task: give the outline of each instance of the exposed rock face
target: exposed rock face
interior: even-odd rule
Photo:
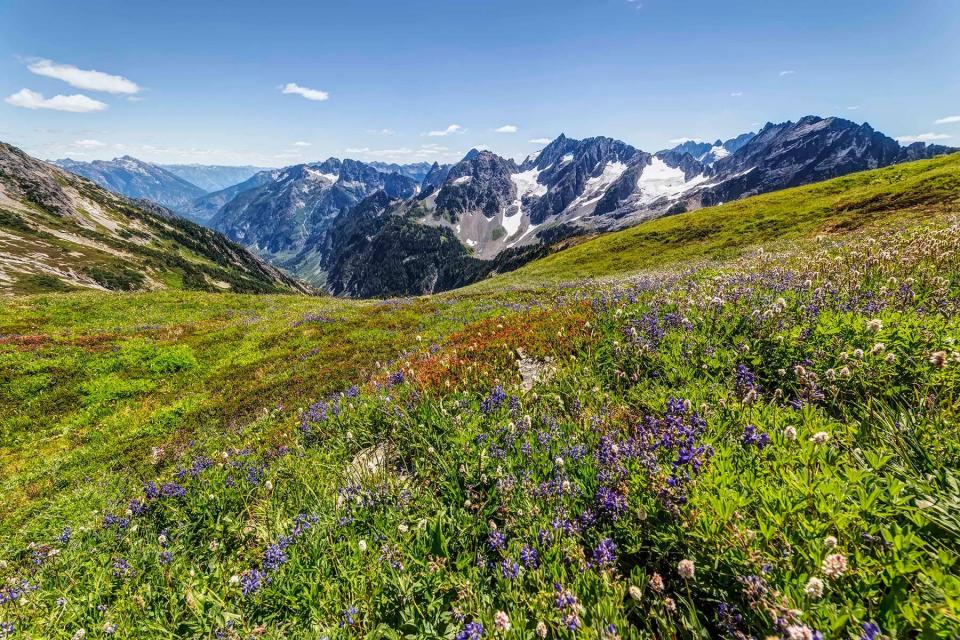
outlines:
[[[357,161],[332,158],[322,163],[297,165],[283,169],[276,178],[258,187],[243,191],[221,208],[210,221],[210,225],[234,240],[243,244],[269,260],[285,264],[303,250],[307,240],[321,241],[324,232],[332,220],[370,194],[383,189],[390,197],[411,198],[418,192],[419,186],[415,180],[398,174],[383,174],[371,166]]]
[[[469,212],[479,212],[488,217],[494,217],[513,201],[516,194],[516,189],[510,177],[517,170],[514,161],[504,159],[488,151],[471,151],[462,161],[451,167],[436,198],[436,209],[439,214],[454,223],[458,221],[461,214]]]
[[[431,167],[421,182],[421,186],[420,193],[418,197],[422,199],[430,195],[443,184],[446,179],[452,165],[441,165],[435,162]]]
[[[624,168],[639,157],[640,152],[631,146],[614,139],[603,137],[592,138],[581,141],[571,140],[562,136],[546,148],[535,160],[527,159],[521,169],[535,169],[540,172],[537,181],[547,187],[547,192],[530,205],[530,219],[532,224],[539,225],[551,217],[560,214],[584,195],[593,181],[599,189],[605,190],[614,180],[607,181],[602,178],[612,166],[616,172],[621,164]]]
[[[244,181],[221,190],[209,193],[196,199],[187,206],[181,207],[178,213],[196,222],[209,226],[210,222],[220,209],[242,193],[265,185],[277,179],[283,171],[282,169],[268,169],[255,174]]]
[[[312,291],[215,232],[183,219],[153,201],[129,199],[106,190],[88,180],[35,159],[16,148],[0,142],[0,290],[28,292],[82,288],[128,290],[175,288],[221,291],[255,292]]]
[[[682,143],[670,150],[681,155],[688,154],[697,161],[708,166],[721,159],[735,153],[752,139],[755,134],[748,132],[731,139],[724,141],[718,139],[713,144],[695,141],[689,141]]]

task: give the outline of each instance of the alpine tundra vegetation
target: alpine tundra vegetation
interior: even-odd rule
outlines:
[[[378,301],[177,291],[49,294],[7,298],[0,312],[0,422],[3,474],[1,622],[7,637],[450,638],[955,638],[960,627],[960,420],[960,285],[960,162],[956,155],[859,174],[656,221],[577,244],[512,273],[446,295]]]

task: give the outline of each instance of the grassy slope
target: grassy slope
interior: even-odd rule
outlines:
[[[776,192],[684,214],[653,220],[619,232],[601,235],[529,264],[517,270],[476,284],[468,290],[487,291],[503,287],[554,284],[578,279],[622,275],[645,269],[667,267],[689,261],[726,259],[739,254],[748,247],[803,238],[819,233],[852,231],[863,225],[892,216],[902,219],[906,215],[924,216],[932,209],[939,209],[960,203],[960,153],[948,156],[849,175],[822,183]]]
[[[104,499],[104,484],[87,482],[90,473],[111,470],[126,480],[151,476],[192,441],[202,442],[234,437],[258,416],[280,405],[292,407],[370,376],[421,340],[438,341],[452,331],[522,300],[519,296],[482,306],[467,301],[423,299],[400,302],[363,302],[293,296],[259,296],[178,292],[122,295],[83,293],[11,298],[0,310],[0,490],[5,496],[0,512],[0,532],[25,523],[42,527],[39,510],[54,518],[62,503],[65,509],[76,508],[78,500],[98,506]],[[170,455],[152,463],[152,448],[161,447]]]
[[[458,611],[492,629],[495,610],[509,611],[518,637],[542,619],[559,638],[570,611],[555,608],[555,581],[572,590],[584,606],[578,621],[594,635],[611,622],[627,637],[719,635],[718,601],[739,606],[745,630],[761,637],[775,631],[766,608],[783,604],[769,595],[751,606],[737,577],[757,574],[829,637],[857,636],[860,621],[878,620],[887,632],[924,628],[928,637],[947,637],[960,626],[956,536],[960,531],[949,504],[960,501],[948,471],[960,462],[955,363],[939,371],[927,359],[960,337],[956,319],[957,282],[956,233],[935,232],[955,208],[960,159],[954,157],[884,170],[660,221],[591,241],[464,291],[409,301],[371,302],[182,293],[49,295],[14,298],[0,309],[0,487],[5,497],[0,524],[7,576],[29,575],[42,588],[26,604],[0,612],[38,637],[69,637],[80,627],[96,633],[107,623],[140,637],[246,637],[250,632],[272,638],[385,634],[382,624],[416,636],[451,637],[462,625]],[[686,397],[708,420],[702,441],[717,451],[689,490],[689,505],[669,507],[659,492],[675,451],[664,451],[656,472],[626,460],[628,514],[545,544],[536,535],[559,518],[585,516],[609,464],[595,464],[606,437],[626,438],[644,415],[660,416],[668,397]],[[859,245],[837,250],[805,242],[790,255],[722,264],[723,281],[695,273],[688,283],[669,278],[554,292],[553,282],[680,266],[672,261],[724,259],[759,243],[853,229]],[[133,531],[99,528],[106,512],[120,514],[148,479],[171,480],[170,471],[201,453],[219,460],[225,451],[229,461],[182,483],[189,489],[183,501],[155,502]],[[353,456],[384,439],[395,443],[402,474],[367,479],[363,488],[378,499],[345,515],[338,496]],[[266,586],[249,598],[229,579],[258,565],[268,544],[291,530],[293,517],[304,510],[321,516]],[[802,593],[806,578],[819,573],[825,535],[836,535],[852,569],[817,603]],[[558,366],[557,379],[523,395],[512,353],[519,347]],[[309,436],[299,431],[299,408],[355,383],[364,387],[356,400],[341,400],[342,416],[312,420]],[[565,473],[576,490],[565,498],[531,497],[529,487],[557,479],[556,456],[576,461],[573,445],[583,445],[588,456]],[[64,525],[74,526],[76,538],[36,573],[26,541],[51,543]],[[478,406],[498,381],[519,398],[520,412],[486,415]],[[500,560],[518,561],[524,543],[537,548],[543,569],[525,569],[519,583],[502,579]],[[781,401],[811,393],[793,366],[807,359],[827,396],[802,409]],[[617,545],[616,572],[593,567],[595,547],[607,536]],[[741,363],[754,372],[761,402],[747,403],[733,369]],[[851,363],[849,352],[878,342],[898,356],[894,365],[875,355]],[[745,424],[754,424],[774,442],[763,454],[742,443]],[[929,218],[932,232],[905,239],[884,230],[913,224]],[[157,534],[165,529],[172,539],[173,564],[158,566]],[[683,556],[697,561],[697,581],[687,588],[675,570]],[[487,547],[490,520],[509,536],[503,553]],[[826,382],[826,370],[848,364],[855,372],[851,382]],[[405,370],[407,381],[395,387],[363,384]],[[915,277],[910,298],[886,279]],[[817,448],[808,441],[817,430],[831,433],[832,445]],[[654,570],[667,579],[663,596],[647,586]],[[129,559],[135,574],[117,575],[116,558]],[[884,322],[879,336],[865,329],[874,314]],[[753,321],[750,310],[778,308],[783,310]],[[629,584],[644,591],[639,603],[625,597]],[[354,623],[339,627],[350,605],[357,607]],[[788,425],[801,432],[793,444],[782,433]],[[716,295],[731,301],[719,310],[707,302]],[[512,432],[530,414],[533,431]],[[256,482],[241,477],[263,464]],[[505,489],[504,476],[523,490]]]
[[[303,288],[273,268],[263,264],[241,247],[209,229],[169,215],[165,210],[134,202],[103,189],[93,183],[36,160],[0,142],[0,170],[0,216],[0,295],[19,295],[90,288],[129,291],[167,288],[216,292],[271,293],[297,292]]]

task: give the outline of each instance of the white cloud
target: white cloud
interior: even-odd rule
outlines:
[[[694,142],[698,143],[703,141],[699,138],[685,137],[670,139],[669,142],[676,145],[683,144],[689,142]]]
[[[283,94],[294,94],[299,95],[307,99],[315,101],[325,101],[329,99],[329,92],[299,86],[295,83],[288,83],[281,88]]]
[[[101,111],[107,109],[108,105],[81,94],[69,95],[57,95],[48,99],[41,94],[25,88],[7,97],[5,101],[11,105],[34,110],[39,109],[46,109],[79,113],[86,112]]]
[[[732,97],[739,97],[743,96],[743,92],[738,91],[736,92],[731,92],[730,95]]]
[[[946,134],[926,133],[902,136],[895,138],[898,142],[910,144],[916,142],[930,142],[949,139],[951,136]]]
[[[82,140],[77,140],[73,142],[73,146],[88,149],[92,149],[106,146],[106,143],[93,139],[84,139]]]
[[[433,137],[438,137],[447,136],[452,134],[461,133],[465,131],[461,125],[455,124],[450,124],[447,128],[443,130],[439,130],[429,131],[426,135]]]
[[[424,144],[417,148],[404,147],[394,148],[376,149],[368,147],[350,147],[343,149],[345,153],[359,155],[372,160],[399,161],[415,161],[441,158],[446,159],[460,158],[464,153],[451,151],[448,147],[436,144]]]
[[[518,127],[514,125],[505,125],[495,129],[495,132],[502,133],[515,133],[518,131]]]
[[[293,143],[293,146],[298,147],[307,147],[312,146],[310,142],[302,141],[297,141]]]
[[[861,108],[860,105],[849,105],[851,106],[847,106],[846,109],[852,111],[858,110]]]
[[[100,91],[115,94],[137,94],[141,89],[137,84],[122,76],[109,74],[94,70],[83,70],[71,65],[58,64],[46,59],[41,59],[28,64],[28,70],[35,74],[60,80],[72,86],[82,89]]]
[[[782,77],[796,74],[796,70],[783,70],[779,72],[779,76]]]
[[[371,134],[388,136],[395,135],[396,131],[392,129],[388,128],[382,128],[380,129],[368,129],[367,133]]]
[[[960,123],[960,115],[951,116],[940,118],[934,121],[934,124],[940,125],[945,124]]]
[[[529,142],[535,144],[549,144],[552,140],[548,138],[533,138],[535,139],[530,139]]]

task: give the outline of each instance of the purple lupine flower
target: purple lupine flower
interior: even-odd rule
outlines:
[[[879,626],[873,622],[864,622],[862,625],[862,629],[861,640],[877,640],[880,636],[882,632]]]
[[[496,529],[488,534],[488,544],[491,550],[496,551],[504,549],[506,541],[506,535]]]
[[[512,581],[519,577],[520,571],[520,566],[515,562],[508,559],[501,562],[501,571],[504,578]]]
[[[165,498],[183,498],[186,494],[186,490],[182,486],[175,482],[161,484],[160,491],[160,495]]]
[[[612,539],[606,538],[600,542],[598,546],[594,549],[592,556],[592,565],[600,568],[609,566],[615,563],[617,558],[616,553],[617,548]]]
[[[493,389],[488,397],[482,402],[480,407],[482,412],[486,414],[491,413],[500,407],[506,399],[507,397],[502,386],[497,384]]]
[[[169,551],[164,551],[159,554],[159,563],[162,565],[170,564],[173,560],[173,554]]]
[[[460,632],[455,636],[455,640],[479,640],[483,637],[484,631],[483,625],[478,620],[464,625]]]
[[[132,568],[127,560],[123,558],[116,558],[112,564],[114,577],[125,578],[130,576],[133,572]]]
[[[152,500],[156,499],[160,497],[160,491],[156,483],[152,482],[148,482],[144,487],[144,492],[145,496],[148,500]]]
[[[140,516],[144,515],[148,511],[148,507],[146,503],[138,499],[132,499],[128,504],[128,509],[133,516]]]
[[[756,390],[756,376],[745,364],[738,364],[735,370],[735,385],[739,394],[743,396],[751,391]]]
[[[596,499],[596,503],[599,510],[605,515],[614,520],[618,519],[621,515],[627,511],[628,506],[626,496],[618,489],[606,487],[601,487],[597,490]]]
[[[753,425],[747,425],[744,430],[742,441],[743,446],[754,446],[761,450],[765,448],[770,443],[770,439],[768,434],[757,431],[757,428]]]
[[[242,592],[244,596],[250,596],[256,593],[264,586],[270,582],[270,577],[265,573],[257,569],[250,569],[241,575],[240,581]]]
[[[569,631],[574,632],[581,627],[581,622],[577,613],[571,612],[563,617],[562,623]]]
[[[284,550],[285,546],[275,543],[268,546],[264,554],[262,562],[263,567],[266,571],[271,572],[275,571],[288,560],[287,556]]]
[[[25,580],[21,580],[19,583],[14,583],[7,587],[0,589],[0,606],[9,602],[15,602],[26,594],[38,589]]]
[[[347,626],[351,626],[355,624],[355,617],[359,611],[355,606],[351,605],[341,613],[339,626],[342,628]]]
[[[115,528],[121,530],[125,529],[129,526],[130,522],[128,518],[123,517],[112,514],[108,514],[103,517],[102,526],[105,528]]]
[[[190,474],[194,477],[199,476],[204,471],[213,466],[213,461],[206,457],[202,456],[198,456],[193,459],[190,470]]]
[[[71,527],[67,526],[63,530],[59,537],[58,536],[58,541],[63,545],[67,545],[70,541],[72,537],[72,531]]]
[[[529,545],[524,545],[521,549],[520,554],[520,558],[523,565],[526,569],[531,570],[538,568],[538,555],[536,550]]]
[[[555,607],[560,610],[573,609],[577,607],[578,603],[578,599],[570,591],[563,588],[561,584],[555,583],[554,588],[557,594],[555,598]]]

